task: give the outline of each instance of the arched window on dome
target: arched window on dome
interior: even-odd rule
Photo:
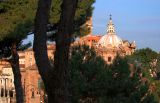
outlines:
[[[110,61],[111,63],[112,59],[109,55],[108,60],[109,63]]]

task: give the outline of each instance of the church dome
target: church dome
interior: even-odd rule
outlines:
[[[122,40],[116,35],[104,35],[99,41],[99,45],[103,47],[107,47],[112,46],[113,47],[117,47],[122,44]]]
[[[115,32],[114,25],[112,22],[112,19],[110,15],[110,19],[107,27],[107,34],[103,36],[102,37],[99,41],[98,44],[99,45],[103,47],[117,47],[122,44],[123,44],[123,41],[117,36]]]

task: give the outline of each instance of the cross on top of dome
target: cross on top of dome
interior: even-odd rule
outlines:
[[[112,20],[112,15],[110,13],[110,20]]]

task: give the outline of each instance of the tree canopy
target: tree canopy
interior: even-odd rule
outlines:
[[[136,66],[133,66],[134,72],[132,76],[131,75],[130,67],[129,62],[127,58],[123,58],[117,57],[113,63],[112,65],[107,65],[104,60],[100,57],[96,55],[95,51],[86,46],[77,46],[72,48],[72,52],[70,68],[71,68],[70,75],[70,84],[71,102],[73,103],[77,102],[82,103],[89,103],[87,102],[94,103],[156,103],[158,102],[157,95],[154,95],[158,92],[150,92],[150,87],[151,83],[147,81],[146,77],[145,76],[141,77],[141,73],[140,68],[136,68]]]
[[[142,48],[144,49],[139,49],[135,51],[133,55],[132,55],[129,57],[136,61],[140,63],[146,64],[146,65],[153,61],[155,59],[157,59],[158,55],[158,53],[149,48]]]
[[[0,1],[0,40],[1,41],[6,37],[14,37],[14,39],[16,39],[18,35],[18,38],[24,38],[23,34],[24,35],[25,35],[31,31],[33,31],[33,24],[37,7],[37,4],[38,0],[7,0],[3,1]],[[76,12],[75,21],[75,31],[79,31],[80,28],[79,27],[83,25],[90,16],[91,18],[93,8],[92,5],[94,2],[94,0],[79,0],[78,6]],[[50,18],[49,22],[47,23],[54,25],[52,29],[53,31],[56,30],[57,30],[57,26],[59,22],[61,13],[61,6],[60,8],[62,1],[60,0],[53,0],[51,9]],[[31,28],[29,29],[24,26],[21,26],[22,25],[26,25],[26,24]],[[18,27],[18,30],[14,30],[17,29]],[[19,27],[20,25],[21,27]]]
[[[150,93],[154,99],[155,98],[158,102],[160,97],[160,95],[159,97],[160,91],[159,85],[160,85],[159,79],[160,75],[159,76],[160,72],[159,73],[160,69],[160,55],[156,52],[149,48],[142,48],[144,49],[140,49],[136,50],[134,54],[128,57],[128,58],[130,62],[131,63],[136,65],[136,67],[140,68],[139,70],[141,71],[142,75],[146,77],[150,86],[150,88],[152,92]]]
[[[35,14],[36,9],[35,9],[36,4],[36,0],[6,0],[8,1],[4,1],[0,6],[2,6],[0,11],[0,40],[2,41],[4,37],[10,38],[17,39],[18,36],[18,39],[22,38],[23,40],[24,36],[22,35],[25,35],[32,30],[27,28],[30,27],[30,29],[33,25],[33,21]],[[27,27],[24,25],[28,25]]]

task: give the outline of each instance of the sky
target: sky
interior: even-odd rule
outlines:
[[[93,20],[93,34],[97,35],[105,35],[106,33],[106,29],[109,18],[110,13],[112,16],[113,23],[115,24],[116,32],[119,37],[124,40],[128,40],[132,42],[132,41],[136,41],[137,46],[138,50],[140,48],[144,48],[148,47],[158,52],[159,50],[160,52],[160,0],[96,0],[95,5],[94,3]]]
[[[111,13],[113,22],[115,24],[116,32],[119,37],[124,40],[129,40],[130,42],[135,41],[136,41],[137,46],[138,50],[140,48],[144,48],[148,47],[158,52],[160,51],[160,0],[96,0],[96,2],[94,3],[93,20],[93,34],[96,35],[104,35],[106,34],[106,30],[107,24],[109,20],[109,16]],[[33,40],[33,36],[32,34],[29,38],[29,40]]]

